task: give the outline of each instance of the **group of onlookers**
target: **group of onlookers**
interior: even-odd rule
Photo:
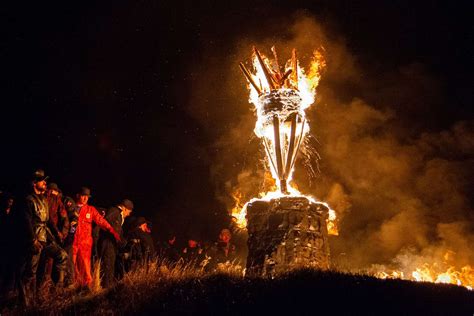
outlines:
[[[231,242],[232,234],[229,229],[222,229],[216,243],[204,243],[190,238],[184,248],[177,247],[176,236],[172,236],[163,243],[154,244],[151,234],[151,223],[143,217],[130,217],[135,207],[130,199],[122,199],[115,205],[107,209],[97,208],[89,204],[91,190],[86,187],[80,188],[74,196],[64,196],[56,183],[47,183],[48,178],[42,170],[36,170],[31,179],[31,193],[22,199],[0,192],[0,249],[3,258],[0,264],[0,288],[2,300],[17,296],[25,306],[33,303],[40,288],[52,288],[58,291],[90,289],[93,279],[91,271],[96,261],[100,260],[102,287],[109,288],[126,272],[154,258],[164,259],[170,264],[183,263],[209,271],[217,269],[221,264],[235,262],[238,258],[235,245]],[[128,227],[124,230],[124,222],[128,218]]]

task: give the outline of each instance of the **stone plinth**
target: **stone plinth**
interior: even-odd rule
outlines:
[[[249,236],[248,241],[247,275],[259,275],[270,276],[296,268],[307,267],[313,267],[323,269],[329,269],[329,248],[326,221],[328,217],[328,209],[324,204],[312,202],[306,198],[302,197],[283,197],[268,201],[260,200],[253,201],[247,205],[247,227]]]

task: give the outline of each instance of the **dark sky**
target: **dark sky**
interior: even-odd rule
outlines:
[[[154,218],[157,226],[188,230],[192,225],[202,236],[210,236],[225,220],[226,209],[215,197],[215,185],[209,177],[211,160],[207,157],[217,137],[206,129],[186,110],[192,102],[192,86],[199,74],[193,72],[194,66],[205,60],[203,54],[210,50],[231,54],[233,45],[240,38],[266,36],[271,29],[278,38],[279,25],[295,12],[301,10],[316,17],[328,30],[343,37],[356,60],[372,77],[413,62],[422,63],[450,98],[434,104],[427,129],[440,130],[463,118],[472,119],[472,23],[468,8],[455,2],[381,1],[285,1],[255,1],[251,3],[227,1],[146,1],[42,2],[2,4],[2,32],[0,54],[2,62],[2,163],[0,169],[0,189],[19,193],[34,168],[42,168],[70,195],[82,185],[91,186],[94,197],[92,204],[106,206],[123,197],[134,199],[138,213]],[[210,89],[216,89],[217,82],[210,85]]]

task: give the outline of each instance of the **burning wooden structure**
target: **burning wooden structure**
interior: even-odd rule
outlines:
[[[323,203],[315,203],[303,196],[297,197],[284,196],[280,198],[276,198],[269,201],[259,200],[250,203],[247,207],[248,232],[249,236],[248,243],[249,252],[247,260],[247,275],[263,275],[270,276],[296,268],[305,267],[314,267],[324,269],[329,268],[329,254],[328,233],[326,223],[328,216],[328,209]]]
[[[271,275],[298,267],[316,267],[324,269],[329,268],[329,252],[327,222],[331,211],[325,203],[316,202],[311,198],[303,196],[289,185],[298,153],[306,135],[309,131],[304,110],[314,102],[314,89],[312,90],[303,69],[299,67],[295,50],[293,50],[292,58],[287,62],[284,70],[280,67],[276,51],[272,48],[274,58],[273,62],[263,56],[258,50],[254,48],[254,61],[255,75],[241,63],[240,67],[249,83],[251,93],[250,102],[255,105],[258,119],[255,129],[256,135],[262,139],[270,169],[278,187],[278,191],[269,198],[254,199],[246,205],[247,228],[249,235],[248,244],[247,273],[255,275]]]

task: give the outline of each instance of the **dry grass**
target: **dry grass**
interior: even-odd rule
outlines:
[[[101,284],[101,261],[97,260],[94,264],[92,268],[91,275],[92,273],[92,282],[89,288],[92,294],[98,294],[103,290]]]
[[[472,293],[462,288],[451,286],[443,286],[396,280],[381,280],[368,276],[310,269],[290,271],[275,278],[243,277],[242,269],[234,264],[220,265],[216,271],[206,273],[203,268],[181,262],[174,264],[164,261],[154,260],[137,266],[129,272],[111,289],[100,289],[100,281],[99,266],[95,266],[93,286],[88,290],[52,294],[49,299],[25,312],[36,314],[58,315],[63,314],[93,315],[114,314],[192,314],[197,311],[212,314],[221,313],[240,314],[252,309],[261,310],[268,314],[270,310],[278,314],[286,309],[290,312],[297,308],[302,312],[306,311],[307,304],[318,297],[320,302],[329,302],[336,297],[339,302],[337,306],[343,310],[346,306],[349,313],[355,305],[360,311],[379,300],[385,306],[399,306],[397,312],[402,312],[407,308],[413,308],[420,300],[425,304],[432,304],[434,298],[440,302],[436,308],[447,306],[463,306],[474,298]],[[13,309],[1,311],[2,314],[24,314],[24,310]],[[268,304],[268,302],[278,302],[278,304]],[[347,303],[341,305],[340,300]]]
[[[191,263],[186,263],[182,260],[176,263],[171,263],[165,260],[154,259],[136,266],[124,275],[122,279],[113,287],[109,289],[102,288],[101,284],[100,261],[96,262],[92,269],[92,284],[87,288],[58,291],[51,285],[48,291],[44,290],[40,299],[32,306],[25,310],[17,307],[1,310],[1,314],[21,314],[25,312],[41,313],[46,312],[51,315],[60,314],[65,311],[76,313],[76,306],[84,306],[98,314],[114,312],[117,302],[124,305],[123,307],[128,310],[133,309],[134,305],[140,304],[149,299],[151,295],[174,284],[202,278],[202,277],[214,274],[224,274],[236,277],[243,277],[242,268],[233,264],[219,265],[216,271],[210,273],[205,271],[204,267],[197,267]]]

